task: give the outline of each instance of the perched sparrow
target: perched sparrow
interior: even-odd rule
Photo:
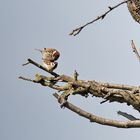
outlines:
[[[128,9],[132,16],[134,20],[138,22],[139,24],[140,22],[140,1],[138,0],[128,0],[127,3]]]
[[[39,50],[42,54],[42,59],[46,61],[50,61],[53,62],[57,60],[59,58],[60,54],[56,49],[50,48],[44,48],[43,50]]]
[[[58,63],[57,62],[45,61],[44,59],[43,63],[43,67],[44,67],[50,72],[52,72],[56,67],[57,69]]]

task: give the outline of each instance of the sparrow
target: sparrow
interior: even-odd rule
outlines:
[[[133,18],[136,22],[140,23],[140,1],[138,0],[128,0],[127,2],[127,6],[129,11],[131,14]]]
[[[60,54],[56,49],[52,48],[45,48],[42,50],[37,49],[41,52],[42,56],[42,59],[46,61],[50,61],[53,62],[57,60],[59,58]]]
[[[53,70],[57,68],[58,64],[57,62],[54,62],[43,60],[43,64],[42,64],[45,69],[46,67],[47,71],[52,72],[53,72]]]

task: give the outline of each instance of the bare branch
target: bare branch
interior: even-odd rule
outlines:
[[[103,103],[107,101],[112,102],[127,103],[127,105],[132,105],[136,110],[140,112],[140,87],[131,86],[127,85],[115,84],[108,83],[98,82],[94,80],[92,81],[76,79],[78,75],[76,71],[73,76],[61,75],[57,75],[59,74],[55,73],[56,77],[52,76],[53,77],[47,77],[43,75],[37,74],[35,75],[35,79],[31,79],[20,76],[19,78],[27,81],[41,84],[42,86],[46,86],[51,88],[60,92],[60,94],[58,101],[61,105],[61,107],[66,107],[84,117],[89,119],[92,122],[96,122],[100,124],[112,126],[117,127],[127,128],[140,127],[140,121],[134,120],[136,121],[123,122],[112,120],[107,119],[93,115],[71,104],[66,100],[68,100],[68,96],[77,94],[86,97],[90,94],[95,97],[96,97],[104,99],[106,100],[101,103]],[[42,66],[32,60],[28,59],[29,62],[34,65],[42,69]],[[123,116],[128,117],[128,116],[129,115],[123,114]],[[63,86],[62,84],[63,81]]]
[[[27,80],[29,81],[39,83],[44,86],[47,86],[51,88],[55,89],[59,91],[63,91],[65,90],[72,89],[74,94],[78,94],[82,96],[87,97],[89,93],[90,94],[93,96],[105,99],[106,100],[100,103],[103,103],[107,101],[112,102],[127,103],[128,105],[132,105],[134,108],[140,112],[140,91],[139,87],[130,86],[126,85],[121,85],[105,83],[95,81],[79,80],[80,79],[75,80],[75,79],[76,78],[65,75],[61,75],[57,77],[49,77],[43,76],[38,74],[37,76],[36,74],[35,80]],[[56,83],[59,84],[58,82],[64,82],[67,84],[63,86],[62,87],[62,83],[60,86],[56,85]],[[33,61],[37,67],[40,65]],[[24,80],[26,80],[23,78],[19,78]]]
[[[28,59],[28,62],[22,65],[24,66],[28,64],[32,64],[41,69],[47,72],[56,77],[58,77],[60,75],[54,72],[51,72],[49,71],[41,65],[30,59]]]
[[[139,61],[140,63],[140,56],[138,52],[135,44],[133,40],[131,40],[131,43],[132,49]]]
[[[121,5],[128,2],[127,1],[127,0],[124,1],[112,7],[111,6],[107,7],[110,9],[103,14],[99,16],[93,20],[89,22],[88,22],[85,24],[75,29],[70,33],[68,34],[71,35],[75,36],[79,34],[82,30],[83,29],[87,26],[101,19],[104,19],[106,16],[108,14],[113,10],[120,6]]]
[[[118,111],[117,113],[122,116],[132,121],[136,120],[140,120],[140,119],[137,118],[131,115],[121,111]]]
[[[51,77],[47,77],[43,75],[37,74],[35,75],[35,79],[31,79],[21,76],[18,78],[20,79],[31,82],[40,84],[47,87],[51,88],[57,91],[57,93],[53,94],[60,104],[61,107],[65,107],[81,116],[90,120],[90,122],[95,122],[100,124],[105,125],[121,128],[135,128],[139,127],[140,129],[140,119],[136,118],[133,116],[124,112],[118,111],[118,114],[130,120],[128,121],[119,121],[105,118],[97,116],[86,111],[68,102],[68,96],[77,94],[86,97],[88,97],[88,95],[92,95],[92,97],[96,97],[104,99],[101,103],[101,104],[106,102],[109,101],[110,103],[113,102],[125,103],[129,106],[130,105],[134,107],[134,109],[140,112],[140,86],[133,86],[121,84],[117,84],[98,82],[94,80],[93,81],[87,80],[79,80],[78,76],[79,74],[75,71],[73,75],[73,76],[62,75],[56,74],[58,73],[48,71],[46,68],[41,65],[30,59],[28,59],[27,63],[23,64],[23,66],[25,66],[29,64],[32,64],[37,67],[47,72],[53,76]],[[125,3],[129,0],[124,0],[124,1],[112,7],[111,6],[107,7],[110,9],[105,12],[105,13],[91,21],[87,23],[82,26],[75,29],[69,34],[75,36],[81,32],[85,27],[101,19],[104,19],[106,16],[108,14],[113,10]],[[132,39],[131,44],[133,51],[139,60],[140,63],[140,56],[137,50],[133,40]],[[59,91],[60,95],[57,94]]]
[[[87,112],[84,110],[74,105],[67,101],[65,101],[65,107],[79,115],[90,120],[90,122],[94,122],[104,125],[105,125],[121,128],[139,128],[140,126],[140,122],[139,120],[129,121],[118,121],[104,118],[96,116],[88,112]],[[53,94],[55,98],[59,99],[59,95],[55,93],[56,94]],[[62,103],[61,100],[58,100],[60,104]]]
[[[79,75],[75,69],[74,74],[74,78],[76,82],[77,80]]]
[[[24,76],[19,76],[18,78],[26,81],[35,82],[34,80],[28,78],[22,77]]]
[[[18,78],[26,81],[42,84],[40,85],[45,86],[46,86],[56,90],[59,91],[63,91],[68,90],[68,87],[66,86],[60,86],[56,85],[56,82],[55,84],[52,82],[47,82],[43,79],[41,78],[41,74],[40,77],[35,77],[35,79],[34,80],[21,76]],[[43,75],[43,77],[44,77],[44,76]]]
[[[29,62],[25,62],[27,63],[22,64],[22,66],[25,66],[31,63]]]

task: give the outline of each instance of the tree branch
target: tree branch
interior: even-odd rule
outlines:
[[[118,121],[104,118],[96,116],[88,112],[87,112],[84,110],[72,104],[67,101],[66,100],[65,107],[79,115],[90,120],[90,122],[95,122],[99,124],[111,126],[121,128],[136,128],[138,127],[139,129],[140,125],[140,121],[139,120],[131,121]],[[52,95],[54,96],[54,97],[58,99],[59,99],[59,95],[56,93]],[[61,100],[58,100],[60,104],[61,104]]]
[[[124,1],[112,7],[111,6],[107,7],[110,9],[103,14],[99,16],[93,20],[89,22],[88,22],[85,24],[75,29],[70,33],[68,34],[71,35],[76,36],[77,35],[87,26],[101,19],[104,19],[106,16],[108,14],[113,10],[120,6],[121,5],[128,2],[127,1],[127,0]]]
[[[117,113],[122,116],[132,121],[136,120],[140,120],[140,119],[137,118],[131,115],[121,111],[118,111]]]
[[[93,115],[71,104],[67,101],[69,96],[77,94],[86,97],[90,94],[95,97],[101,98],[105,100],[101,103],[103,103],[107,101],[112,102],[127,103],[127,105],[132,105],[136,110],[140,112],[140,87],[126,85],[98,82],[94,80],[92,81],[85,80],[81,80],[77,78],[78,76],[77,72],[75,71],[73,76],[61,75],[55,73],[55,76],[51,73],[54,76],[50,77],[47,77],[43,75],[37,74],[35,75],[35,79],[31,79],[20,76],[19,79],[21,79],[27,81],[41,84],[43,86],[49,87],[55,90],[60,93],[60,96],[57,95],[58,99],[58,101],[61,105],[61,107],[65,106],[71,110],[86,118],[88,118],[92,122],[96,122],[100,124],[112,126],[117,127],[127,128],[140,127],[140,121],[135,120],[135,121],[122,122],[118,121],[112,120],[107,119]],[[30,59],[28,59],[28,62],[44,70],[42,66]],[[128,117],[128,115],[120,113],[123,116]]]
[[[72,94],[78,94],[82,96],[86,97],[90,94],[96,97],[105,99],[106,100],[100,103],[103,103],[107,101],[112,102],[127,103],[128,105],[132,105],[134,108],[140,112],[140,87],[137,87],[125,85],[121,85],[105,83],[94,81],[83,80],[75,79],[75,77],[71,77],[66,75],[59,75],[59,77],[57,73],[54,74],[58,76],[56,77],[47,77],[42,75],[36,74],[35,79],[36,80],[29,80],[28,78],[28,81],[32,82],[39,83],[44,86],[47,86],[54,89],[65,92],[64,91],[72,89]],[[40,65],[38,64],[32,60],[33,61],[30,61],[32,64],[38,67],[40,67]],[[67,84],[63,86],[62,87],[62,83],[61,86],[55,84],[59,84],[59,82],[63,82]],[[20,79],[25,80],[27,80],[27,78],[20,77]],[[65,94],[63,97],[65,98]]]
[[[51,81],[53,80],[48,80],[51,82],[47,82],[44,80],[44,76],[36,74],[35,79],[34,80],[21,76],[17,78],[27,81],[41,84],[42,86],[46,86],[56,90],[59,91],[63,91],[68,90],[68,87],[66,86],[60,86],[56,85],[56,82]]]
[[[140,56],[135,45],[134,41],[132,39],[131,41],[131,45],[132,49],[139,61],[140,63]]]
[[[51,72],[49,71],[41,65],[37,63],[29,58],[29,59],[26,60],[29,61],[21,66],[24,66],[30,64],[32,64],[41,69],[47,72],[56,77],[58,77],[60,75],[54,72]]]

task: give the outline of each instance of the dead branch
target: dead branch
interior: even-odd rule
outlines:
[[[58,77],[60,75],[54,72],[51,72],[49,71],[41,65],[30,59],[28,59],[26,60],[29,61],[21,66],[25,66],[29,64],[32,64],[41,69],[47,72],[56,77]]]
[[[127,103],[127,105],[131,105],[137,110],[140,112],[140,88],[139,86],[137,87],[125,85],[121,85],[105,83],[94,81],[83,80],[75,79],[76,78],[72,76],[72,77],[65,75],[59,75],[59,77],[57,73],[55,73],[55,76],[57,75],[57,77],[48,77],[42,75],[36,74],[35,79],[33,80],[27,78],[21,77],[19,77],[20,79],[25,80],[36,83],[40,83],[41,85],[50,87],[59,91],[64,91],[73,89],[72,90],[72,94],[78,94],[82,96],[87,97],[89,94],[95,97],[103,98],[105,101],[101,102],[103,103],[107,101],[112,102]],[[40,67],[40,65],[32,60],[30,59],[29,59],[32,64],[38,67]],[[57,85],[61,82],[67,83],[65,84],[67,85],[61,86]],[[65,98],[65,95],[64,96]]]
[[[127,1],[127,0],[124,1],[116,5],[111,7],[112,6],[108,6],[109,10],[108,10],[104,13],[91,21],[86,23],[86,24],[83,25],[75,29],[70,33],[68,34],[71,35],[76,36],[77,35],[87,26],[101,19],[104,19],[106,16],[108,14],[113,10],[120,6],[121,5],[128,2]]]
[[[97,116],[94,115],[88,112],[87,112],[84,110],[72,104],[67,101],[65,103],[65,107],[79,115],[90,120],[90,122],[95,122],[99,124],[111,126],[121,128],[139,128],[140,126],[140,122],[139,120],[127,121],[118,121],[104,118]],[[53,94],[55,98],[59,99],[60,98],[58,94],[54,93],[56,94]],[[59,100],[60,105],[61,104],[61,100]]]
[[[135,44],[133,40],[131,40],[131,45],[132,49],[139,61],[140,63],[140,57],[139,52],[138,52]]]
[[[68,97],[76,94],[80,95],[84,97],[88,97],[88,95],[91,95],[95,97],[101,98],[106,101],[101,102],[103,103],[107,101],[112,102],[127,103],[127,105],[129,105],[133,106],[136,110],[140,112],[140,88],[135,86],[108,83],[98,82],[94,80],[93,81],[83,80],[78,79],[78,73],[75,71],[73,76],[61,75],[60,75],[56,73],[52,73],[48,72],[53,75],[51,77],[43,76],[45,75],[36,74],[34,79],[31,79],[20,76],[19,79],[20,79],[31,82],[40,84],[43,86],[45,86],[53,89],[60,93],[60,97],[56,94],[53,95],[58,99],[58,101],[61,105],[59,106],[64,107],[66,107],[71,110],[80,115],[88,119],[92,122],[94,122],[105,125],[114,126],[114,127],[129,128],[140,127],[140,121],[135,119],[126,122],[113,120],[108,119],[96,116],[81,109],[73,105],[68,102]],[[28,59],[28,62],[39,68],[40,68],[46,71],[41,65],[30,59]],[[130,118],[130,116],[121,112],[117,113],[127,118]]]
[[[132,121],[136,120],[140,120],[140,119],[137,118],[130,114],[120,111],[117,112],[117,113],[122,116]]]

